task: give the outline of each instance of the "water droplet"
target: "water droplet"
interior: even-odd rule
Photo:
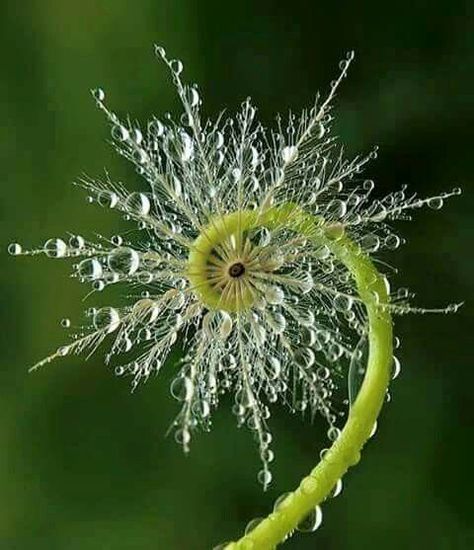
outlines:
[[[184,66],[183,68],[183,63],[178,59],[174,59],[169,62],[169,66],[176,76],[178,76],[182,73]]]
[[[108,267],[114,272],[120,275],[130,275],[136,272],[140,263],[140,258],[138,253],[133,249],[126,247],[114,249],[107,258]]]
[[[199,103],[200,99],[198,91],[194,88],[192,87],[188,89],[187,98],[188,102],[191,107],[196,107]]]
[[[372,429],[369,435],[369,438],[372,438],[375,434],[377,430],[378,424],[376,420],[373,425]]]
[[[370,233],[363,236],[360,241],[360,244],[366,251],[371,252],[375,252],[379,249],[380,245],[380,240],[378,236],[372,233]]]
[[[192,158],[193,154],[194,148],[193,142],[191,138],[187,133],[183,131],[181,134],[182,144],[181,160],[184,162],[188,161]]]
[[[285,318],[283,314],[277,312],[275,313],[268,313],[268,323],[272,329],[276,334],[280,334],[284,332],[287,323]]]
[[[265,291],[265,297],[266,301],[270,304],[277,305],[281,304],[283,301],[285,296],[284,292],[282,288],[277,286],[268,286]]]
[[[148,127],[149,132],[155,137],[160,137],[163,135],[164,131],[164,126],[161,122],[161,121],[157,119],[153,119],[149,124]]]
[[[113,126],[111,130],[111,134],[113,139],[119,142],[123,142],[128,140],[130,136],[129,131],[123,126],[119,124]]]
[[[142,148],[138,148],[133,152],[132,156],[135,163],[139,165],[143,165],[147,163],[149,161],[149,157],[147,152],[143,149]],[[139,174],[143,174],[145,170],[143,167],[139,167]]]
[[[306,495],[310,495],[317,491],[318,486],[318,482],[313,478],[309,476],[302,480],[300,487],[301,492]]]
[[[287,146],[282,149],[281,154],[282,157],[284,162],[287,163],[294,162],[292,161],[296,160],[298,154],[298,150],[296,146]]]
[[[71,322],[70,319],[66,318],[63,318],[60,323],[63,328],[69,328],[71,326]]]
[[[166,51],[164,47],[155,44],[155,53],[161,57],[163,59],[167,58],[166,57]]]
[[[338,428],[334,426],[331,426],[328,431],[327,434],[329,439],[333,442],[337,440],[341,433],[341,430]]]
[[[85,245],[85,241],[83,237],[79,235],[74,235],[70,237],[69,242],[69,246],[74,249],[78,250],[82,249]]]
[[[297,530],[301,532],[314,532],[319,528],[322,523],[322,512],[321,507],[317,506],[297,525]]]
[[[289,506],[290,506],[293,499],[293,493],[287,492],[288,493],[284,493],[277,498],[274,504],[273,510],[276,512],[282,511]]]
[[[349,311],[352,307],[353,303],[353,299],[349,296],[341,294],[337,294],[334,298],[333,305],[334,303],[334,307],[337,311],[344,312]]]
[[[45,253],[48,257],[55,258],[59,258],[65,256],[67,252],[67,246],[65,242],[61,239],[49,239],[44,245],[43,249]]]
[[[105,93],[103,89],[101,88],[97,88],[93,90],[92,91],[93,96],[97,101],[102,102],[103,102],[105,98]]]
[[[436,210],[438,210],[442,208],[444,203],[443,199],[440,197],[433,197],[427,201],[428,206],[433,209]]]
[[[245,535],[247,535],[252,531],[262,522],[264,518],[255,518],[248,523],[245,528]]]
[[[384,243],[387,248],[391,250],[395,250],[399,247],[401,243],[401,238],[394,234],[390,235],[389,235],[385,238]]]
[[[401,364],[399,360],[396,356],[393,356],[392,375],[392,379],[396,379],[399,375],[401,371]]]
[[[341,494],[343,487],[342,479],[339,479],[331,491],[328,496],[331,498],[335,498],[339,495]]]
[[[93,280],[101,278],[103,272],[101,263],[95,258],[89,258],[80,262],[77,267],[77,271],[80,278]]]
[[[330,219],[338,219],[343,218],[347,211],[347,206],[345,202],[339,199],[332,199],[328,204],[326,208],[326,216]]]
[[[117,205],[119,201],[119,197],[118,196],[115,192],[107,191],[102,191],[98,193],[97,200],[99,204],[100,205],[104,207],[113,208]]]
[[[186,447],[190,443],[191,439],[191,434],[189,430],[185,428],[184,429],[178,430],[175,434],[175,438],[178,443],[181,444]]]
[[[20,244],[16,243],[12,243],[8,245],[8,249],[7,249],[9,254],[14,256],[16,255],[20,255],[22,252],[22,248]]]
[[[68,354],[70,350],[70,346],[66,345],[66,346],[59,347],[57,351],[58,355],[62,356],[66,356]]]
[[[294,360],[296,364],[305,369],[310,367],[314,364],[315,360],[315,354],[310,348],[306,347],[302,347],[297,349],[294,353]]]
[[[95,312],[93,320],[94,327],[98,330],[108,333],[114,332],[120,325],[120,317],[119,313],[115,308],[109,307],[104,307]]]
[[[270,484],[272,480],[272,476],[271,472],[267,469],[263,469],[258,472],[257,477],[258,480],[260,484],[262,484],[265,488]]]
[[[224,137],[222,133],[223,132],[218,131],[216,132],[215,141],[215,146],[217,150],[221,148],[224,144]]]
[[[130,194],[127,198],[125,202],[125,208],[131,212],[138,215],[142,216],[146,216],[150,212],[151,204],[149,199],[147,195],[139,192],[135,192]]]

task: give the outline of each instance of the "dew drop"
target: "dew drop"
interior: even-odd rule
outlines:
[[[338,479],[338,480],[335,485],[331,491],[329,495],[330,498],[335,498],[341,494],[343,488],[343,484],[342,479]]]
[[[117,205],[119,201],[119,197],[118,196],[115,192],[107,191],[102,191],[98,193],[97,199],[98,203],[103,207],[113,208]]]
[[[269,314],[268,319],[268,323],[272,329],[276,334],[280,334],[284,332],[287,323],[285,318],[283,314],[276,312],[278,313]]]
[[[341,294],[337,294],[334,299],[333,305],[336,310],[341,312],[345,312],[349,311],[352,307],[353,303],[353,299],[349,296]]]
[[[310,367],[314,364],[315,360],[315,354],[310,348],[306,347],[302,347],[297,349],[294,353],[294,360],[296,364],[305,369]]]
[[[401,371],[401,364],[399,360],[396,356],[393,356],[392,375],[392,379],[396,379],[399,375]]]
[[[127,198],[125,202],[125,208],[135,214],[142,216],[146,216],[150,212],[151,204],[149,199],[147,195],[143,193],[139,192],[132,192]]]
[[[120,316],[118,312],[115,308],[111,307],[104,307],[95,312],[93,320],[94,327],[98,330],[104,331],[108,333],[114,332],[120,325]]]
[[[287,492],[288,493],[284,493],[277,498],[274,504],[273,510],[276,512],[284,510],[289,506],[290,506],[293,499],[293,493]]]
[[[61,239],[49,239],[44,245],[43,249],[45,253],[48,257],[55,258],[65,257],[67,250],[67,246],[65,242]]]
[[[343,218],[347,211],[347,206],[345,202],[339,199],[332,199],[328,204],[326,208],[326,213],[328,218],[333,219],[338,219]]]
[[[360,244],[366,251],[371,252],[375,252],[379,249],[380,245],[380,240],[378,236],[372,233],[370,233],[363,236],[360,241]]]
[[[178,76],[182,73],[184,66],[183,68],[183,63],[178,59],[174,59],[169,62],[169,66],[176,76]]]
[[[188,99],[187,97],[190,106],[192,107],[196,107],[199,103],[200,99],[198,91],[194,88],[193,89],[192,87],[188,89]]]
[[[389,235],[385,238],[384,243],[387,248],[391,250],[395,250],[399,247],[401,243],[401,239],[397,235],[391,234],[393,235]]]
[[[124,142],[128,140],[130,136],[129,131],[123,126],[119,124],[113,126],[111,130],[111,134],[113,139],[119,142]]]
[[[92,91],[93,96],[97,101],[102,102],[103,102],[105,98],[105,93],[103,89],[101,88],[97,88],[93,90]]]
[[[440,197],[433,197],[427,201],[428,206],[433,209],[436,210],[438,210],[442,208],[444,203],[443,199]]]
[[[271,472],[267,469],[262,469],[258,472],[257,477],[257,479],[259,483],[263,485],[265,489],[272,481],[272,476]]]
[[[160,137],[163,135],[164,131],[164,126],[159,119],[154,119],[149,123],[148,128],[149,132],[156,138],[156,137]]]
[[[263,520],[263,518],[255,518],[248,523],[245,528],[245,535],[247,535],[257,527]]]
[[[130,275],[136,272],[140,263],[140,258],[137,252],[131,248],[124,247],[115,249],[111,252],[107,259],[108,267],[114,272],[120,275]]]
[[[215,147],[218,151],[224,144],[224,135],[219,131],[216,132],[215,141]]]
[[[306,495],[310,495],[312,494],[317,490],[318,486],[318,482],[313,478],[309,476],[308,476],[301,482],[300,487],[301,492]]]
[[[59,347],[57,351],[58,355],[62,356],[66,356],[69,352],[71,347],[66,345],[66,346]]]
[[[139,165],[142,165],[147,163],[149,159],[149,157],[147,153],[144,149],[140,148],[137,148],[132,154],[134,162]],[[140,172],[138,173],[144,173],[144,169],[140,166]]]
[[[314,532],[319,528],[322,523],[322,512],[321,507],[317,506],[297,525],[297,530],[301,532]]]
[[[167,58],[166,57],[166,52],[165,48],[159,45],[155,45],[155,53],[161,57],[163,59]]]
[[[80,262],[77,267],[77,271],[80,278],[93,280],[101,278],[103,272],[101,263],[95,258],[89,258]]]
[[[296,160],[298,154],[298,150],[296,146],[287,146],[282,149],[281,154],[282,158],[285,163],[289,163],[295,160]]]
[[[269,304],[278,305],[283,302],[285,296],[284,292],[282,288],[277,286],[270,286],[266,288],[265,295],[265,299]]]
[[[79,235],[74,235],[70,237],[69,242],[69,246],[74,249],[78,250],[82,249],[85,245],[85,241],[83,237]]]
[[[66,318],[63,318],[60,323],[63,328],[69,328],[71,326],[71,322],[70,319]]]
[[[22,248],[20,244],[16,243],[12,243],[8,245],[8,249],[7,249],[9,254],[14,256],[19,255],[22,253]]]

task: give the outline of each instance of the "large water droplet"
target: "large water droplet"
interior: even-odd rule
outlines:
[[[98,310],[94,315],[93,321],[94,327],[98,330],[104,331],[108,333],[114,332],[120,325],[120,317],[119,313],[115,308],[109,307],[105,307]]]
[[[314,532],[319,528],[322,523],[322,512],[320,507],[316,506],[297,526],[297,530],[301,532]]]
[[[134,192],[128,196],[125,202],[125,208],[134,213],[142,216],[146,216],[150,212],[151,204],[149,199],[147,195],[143,193],[138,192]]]
[[[74,249],[78,250],[82,249],[85,245],[85,241],[83,237],[79,235],[74,235],[70,237],[69,242],[69,246]]]
[[[119,201],[119,197],[118,196],[115,192],[107,191],[102,191],[98,193],[97,200],[99,204],[100,205],[104,207],[113,208],[117,205]]]
[[[282,303],[284,299],[285,295],[283,289],[277,286],[268,286],[265,291],[265,298],[268,303],[271,304],[277,305]]]
[[[98,279],[102,276],[103,271],[101,263],[95,258],[87,258],[80,262],[77,267],[77,271],[80,278],[93,280]]]
[[[54,238],[56,239],[49,239],[44,245],[43,249],[45,253],[48,257],[54,258],[65,257],[67,250],[67,246],[65,242],[61,239]]]
[[[128,129],[121,125],[122,124],[118,124],[113,126],[111,130],[111,134],[113,139],[119,142],[123,142],[128,140],[130,136]]]
[[[297,349],[294,353],[294,360],[296,364],[305,369],[310,367],[314,364],[315,360],[315,354],[310,348],[306,347],[302,347]]]
[[[130,275],[136,272],[140,263],[140,257],[136,251],[127,247],[121,247],[123,248],[118,248],[112,251],[107,260],[109,268],[114,272],[120,275]]]

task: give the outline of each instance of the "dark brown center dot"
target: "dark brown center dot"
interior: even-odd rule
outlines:
[[[240,262],[237,262],[229,266],[228,272],[229,274],[232,278],[238,278],[242,276],[245,272],[245,268],[244,264]]]

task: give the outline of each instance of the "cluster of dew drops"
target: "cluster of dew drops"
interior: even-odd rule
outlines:
[[[236,367],[236,339],[229,336],[235,323],[227,312],[207,312],[187,290],[183,267],[188,251],[187,243],[196,237],[196,219],[202,226],[211,212],[204,210],[202,196],[225,213],[235,210],[235,188],[241,180],[246,203],[241,208],[256,208],[267,200],[295,202],[305,210],[346,231],[361,250],[370,255],[383,250],[395,250],[404,243],[390,222],[410,219],[409,211],[426,205],[438,211],[448,197],[460,194],[460,188],[422,200],[404,188],[381,199],[372,199],[373,182],[359,176],[367,161],[376,157],[376,153],[346,161],[341,150],[335,154],[335,140],[329,134],[331,118],[329,104],[352,59],[352,53],[342,62],[340,78],[332,83],[328,99],[297,117],[291,113],[284,129],[280,120],[268,137],[261,125],[246,135],[245,150],[239,156],[231,149],[244,141],[238,133],[246,131],[256,112],[247,100],[234,123],[208,123],[203,127],[197,125],[201,100],[196,86],[183,86],[180,77],[184,65],[178,60],[167,60],[165,51],[157,46],[157,54],[169,66],[185,109],[179,123],[152,118],[144,132],[136,123],[122,121],[106,107],[103,89],[93,90],[94,99],[110,123],[114,148],[134,165],[138,174],[150,184],[151,192],[129,192],[120,182],[83,178],[78,184],[89,192],[88,201],[119,212],[146,234],[148,239],[137,244],[126,234],[91,242],[79,235],[48,239],[40,249],[25,250],[16,242],[7,247],[13,256],[43,254],[50,258],[76,258],[73,275],[97,292],[119,282],[128,283],[135,290],[133,305],[124,308],[106,307],[88,309],[85,314],[93,320],[73,336],[73,342],[60,348],[33,368],[73,353],[92,352],[113,332],[116,338],[105,360],[108,364],[115,355],[147,343],[152,351],[115,368],[116,375],[132,374],[134,386],[160,369],[183,327],[187,336],[192,330],[218,343],[202,350],[191,334],[183,362],[185,367],[200,357],[207,369],[197,385],[185,374],[180,374],[171,385],[172,396],[185,403],[176,423],[176,438],[187,450],[191,427],[209,427],[210,405],[217,405],[216,386],[222,394],[230,390]],[[292,412],[316,409],[329,421],[328,438],[333,443],[341,434],[329,398],[337,385],[332,376],[347,378],[348,395],[343,405],[350,408],[363,378],[367,326],[363,308],[354,295],[354,284],[346,270],[336,263],[326,247],[308,250],[306,241],[283,258],[291,264],[286,274],[293,284],[266,287],[263,301],[275,338],[264,335],[259,311],[250,316],[247,340],[254,358],[266,350],[270,369],[279,373],[273,380],[262,380],[256,372],[249,383],[250,395],[255,395],[255,387],[265,387],[270,404],[286,394],[293,381],[287,364],[291,360],[302,373],[315,369],[316,388],[306,388],[289,404]],[[246,398],[242,381],[237,386],[234,410],[241,424],[246,423],[257,433],[263,466],[257,478],[266,489],[272,479],[269,464],[274,459],[270,446],[272,437],[265,424],[270,414],[268,406]],[[432,310],[410,306],[413,295],[405,288],[391,294],[390,309],[395,313],[455,312],[459,304]],[[295,235],[273,234],[262,228],[256,238],[279,256]],[[319,505],[297,528],[302,531],[315,531],[322,523],[322,513]],[[285,331],[294,338],[294,353],[275,350],[276,343]],[[348,340],[341,330],[331,328],[341,320],[354,332],[357,340]],[[282,513],[292,494],[285,494],[276,502],[274,514]],[[400,362],[394,356],[393,379],[400,373]],[[209,162],[199,158],[199,147],[212,143],[204,152]],[[311,491],[312,478],[306,478],[300,489]],[[330,497],[339,495],[343,487],[340,479]],[[230,367],[222,370],[219,357],[224,354]],[[338,365],[343,358],[349,361],[348,373]],[[294,259],[300,253],[305,260],[296,269]],[[191,126],[200,135],[192,137],[184,128]],[[209,174],[222,185],[209,186]],[[63,328],[72,328],[70,319],[61,320]],[[248,534],[260,520],[253,520],[247,529]],[[248,423],[248,409],[253,406],[255,412]],[[235,166],[236,158],[246,159],[244,165]],[[320,391],[329,395],[321,404]],[[315,359],[318,351],[324,360]],[[168,143],[165,150],[159,140]]]

